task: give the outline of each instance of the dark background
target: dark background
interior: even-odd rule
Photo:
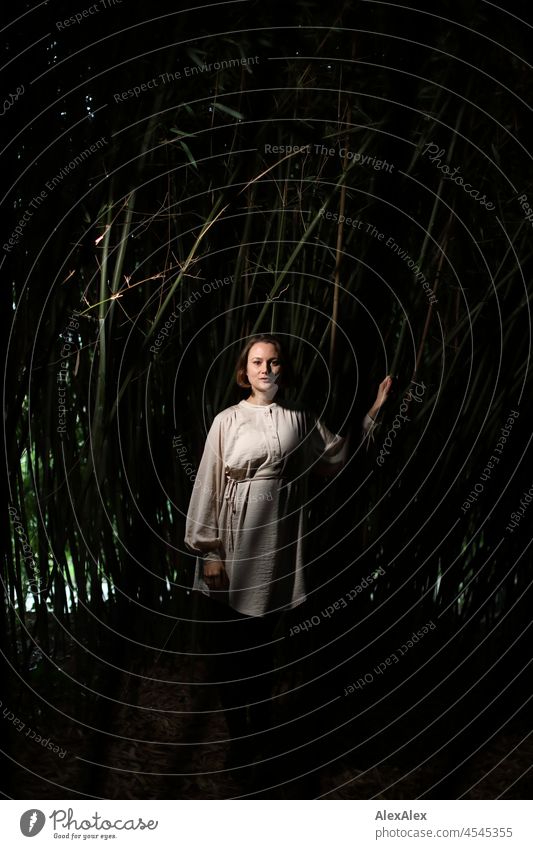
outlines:
[[[279,759],[278,779],[288,799],[311,794],[298,777],[310,769],[316,778],[312,794],[335,798],[528,798],[530,793],[531,517],[525,495],[531,487],[530,324],[531,225],[517,197],[531,201],[531,22],[526,3],[416,3],[409,8],[372,2],[221,3],[182,11],[160,0],[148,7],[123,0],[66,27],[57,24],[89,6],[22,4],[4,30],[2,290],[5,301],[4,448],[8,486],[1,603],[3,794],[15,798],[223,798],[245,794],[237,776],[222,772],[225,731],[216,702],[203,685],[202,604],[190,595],[193,561],[183,547],[184,521],[192,484],[172,441],[179,436],[195,468],[215,412],[238,399],[232,384],[233,365],[245,336],[260,329],[286,337],[298,378],[294,395],[338,431],[352,430],[352,459],[332,486],[313,481],[309,571],[314,592],[305,608],[290,615],[278,649],[278,720],[300,717],[282,732],[302,748]],[[397,378],[373,444],[359,445],[360,423],[386,373]],[[413,378],[424,385],[422,404],[413,404],[381,467],[376,460]],[[429,161],[429,144],[495,207],[489,211]],[[374,670],[429,621],[436,626],[380,676]],[[381,576],[328,619],[322,612],[381,566]],[[59,432],[58,381],[66,341],[66,429]],[[258,62],[185,76],[184,68],[245,57]],[[113,96],[179,70],[183,76],[122,100]],[[312,145],[312,153],[286,157],[264,151],[267,145]],[[387,171],[341,158],[340,148],[392,164]],[[518,413],[489,475],[482,477],[512,410]],[[406,261],[416,261],[438,298],[432,306]],[[384,238],[338,223],[341,212],[375,227]],[[290,626],[316,615],[321,623],[290,638]],[[26,211],[32,211],[14,246],[8,242]],[[161,344],[155,342],[172,313],[178,315]],[[483,490],[466,510],[466,498],[483,479]],[[336,148],[334,157],[315,152],[314,145]],[[407,259],[384,246],[391,236]],[[338,218],[318,215],[323,205]]]

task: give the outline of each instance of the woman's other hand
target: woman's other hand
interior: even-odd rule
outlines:
[[[208,560],[203,562],[203,578],[209,589],[216,590],[225,589],[228,584],[228,579],[224,564],[221,560]]]

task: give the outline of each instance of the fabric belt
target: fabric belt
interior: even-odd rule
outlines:
[[[226,485],[224,493],[224,499],[230,503],[231,513],[229,524],[229,534],[231,547],[232,551],[234,547],[233,528],[233,516],[236,512],[236,502],[237,488],[239,484],[267,480],[281,480],[280,476],[273,475],[267,476],[260,476],[236,478],[232,476],[226,470]]]

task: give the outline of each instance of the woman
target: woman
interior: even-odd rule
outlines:
[[[226,621],[225,639],[217,635],[218,660],[216,674],[227,679],[222,685],[221,696],[231,736],[241,737],[268,727],[268,702],[271,690],[272,657],[269,645],[279,614],[306,601],[305,572],[305,533],[306,481],[309,470],[335,471],[343,465],[347,452],[347,439],[331,433],[316,416],[276,399],[281,388],[289,382],[290,363],[285,359],[280,341],[270,334],[251,337],[237,361],[236,384],[249,391],[247,398],[216,415],[208,435],[188,511],[185,540],[187,547],[198,555],[194,588],[220,602],[216,615]],[[373,429],[375,418],[390,389],[391,377],[387,377],[380,385],[376,400],[363,423],[365,433]]]

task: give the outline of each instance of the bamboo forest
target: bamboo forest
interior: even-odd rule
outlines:
[[[2,792],[5,799],[131,800],[304,799],[524,799],[531,793],[531,534],[533,507],[530,302],[533,241],[531,10],[524,1],[499,6],[484,0],[397,3],[368,0],[229,1],[180,7],[164,0],[146,6],[129,0],[99,0],[91,6],[54,1],[9,8],[4,30],[2,290],[4,294],[3,450],[6,474],[0,619],[2,667]],[[296,457],[322,439],[315,466],[292,478],[282,423],[297,421],[307,434]],[[269,577],[262,595],[236,553],[251,539],[250,569],[280,569],[293,595],[278,603]],[[216,517],[212,543],[188,543],[194,503]],[[230,441],[247,436],[251,460],[233,479]],[[278,548],[268,561],[264,536],[246,537],[255,516],[265,517]],[[224,687],[236,667],[248,697],[227,707]],[[249,472],[261,452],[275,463],[276,474]],[[299,533],[289,538],[285,505],[296,503]],[[220,453],[210,490],[204,474],[211,451]],[[261,609],[235,602],[239,580]],[[236,623],[237,662],[224,641]],[[240,354],[245,378],[235,377]]]

